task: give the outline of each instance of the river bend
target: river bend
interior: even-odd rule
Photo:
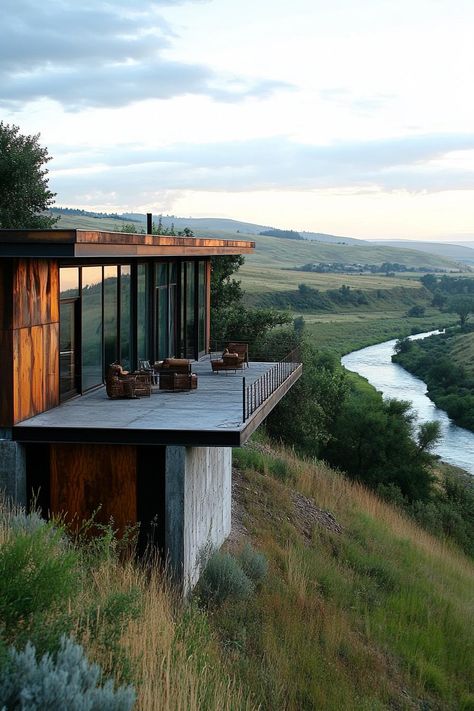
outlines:
[[[433,451],[444,461],[462,468],[474,475],[474,433],[455,425],[450,419],[445,411],[439,409],[426,395],[427,387],[423,381],[391,361],[396,340],[394,339],[350,353],[342,358],[341,362],[349,370],[355,372],[364,377],[386,398],[394,398],[411,402],[418,423],[435,420],[440,423],[441,439]],[[423,338],[436,332],[416,334],[413,339]]]

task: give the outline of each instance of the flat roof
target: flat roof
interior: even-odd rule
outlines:
[[[255,247],[255,242],[243,240],[230,240],[181,236],[138,234],[74,229],[70,230],[16,230],[0,229],[0,257],[75,258],[119,258],[173,256],[182,256],[186,257],[199,256],[227,255],[251,253]]]
[[[275,363],[251,362],[248,368],[235,372],[212,373],[209,358],[193,363],[192,369],[198,376],[198,386],[196,390],[181,392],[158,390],[149,397],[132,400],[108,400],[104,387],[74,398],[48,411],[17,424],[13,429],[13,440],[29,442],[70,443],[76,442],[208,446],[238,446],[244,443],[300,376],[302,371],[301,364],[295,364],[295,369],[247,420],[243,423],[243,376],[247,386],[275,367]]]

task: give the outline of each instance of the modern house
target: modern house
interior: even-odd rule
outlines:
[[[211,256],[252,253],[253,242],[74,230],[21,231],[0,229],[0,487],[18,502],[29,504],[33,491],[45,513],[62,513],[79,521],[94,514],[100,522],[113,518],[118,529],[140,521],[142,542],[152,539],[168,556],[187,589],[199,576],[200,553],[206,545],[219,546],[230,532],[231,488],[231,447],[243,444],[302,373],[300,363],[249,363],[249,367],[234,373],[213,373],[209,359]],[[131,400],[109,400],[103,384],[108,364],[118,360],[127,370],[135,370],[141,360],[158,361],[171,355],[190,359],[198,380],[198,389],[184,392],[157,391],[149,397]]]

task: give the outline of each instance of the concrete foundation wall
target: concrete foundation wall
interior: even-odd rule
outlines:
[[[24,448],[19,444],[9,439],[4,439],[0,438],[0,493],[4,495],[16,503],[26,506],[26,464]]]
[[[166,461],[166,546],[175,569],[181,580],[185,592],[191,589],[198,581],[203,554],[206,550],[218,548],[230,533],[231,523],[231,475],[232,449],[227,447],[206,448],[192,447],[168,447]]]

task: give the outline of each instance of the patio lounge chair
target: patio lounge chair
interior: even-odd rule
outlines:
[[[136,372],[132,373],[123,370],[122,366],[118,363],[114,363],[109,366],[106,377],[106,390],[107,394],[110,399],[133,399],[141,397],[148,397],[151,393],[151,383],[150,374],[143,372]]]
[[[228,353],[237,354],[239,358],[239,363],[241,363],[241,367],[248,367],[249,363],[248,350],[248,343],[244,342],[234,341],[228,342],[227,349]]]

